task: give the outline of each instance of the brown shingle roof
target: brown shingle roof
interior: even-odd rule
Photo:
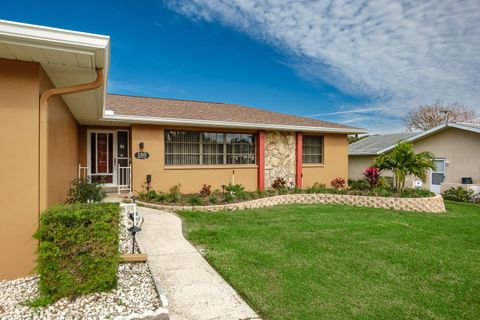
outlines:
[[[318,128],[319,127],[350,130],[360,130],[356,128],[335,123],[308,118],[296,116],[260,109],[233,104],[229,104],[214,102],[193,101],[121,95],[117,94],[108,94],[106,98],[106,104],[105,109],[114,111],[115,115],[178,119],[184,119],[233,122],[257,124],[285,125],[290,126],[301,126]]]

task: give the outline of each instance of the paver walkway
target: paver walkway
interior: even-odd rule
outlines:
[[[139,244],[148,255],[151,270],[153,275],[162,287],[168,300],[168,308],[172,320],[219,320],[260,319],[257,315],[230,286],[206,261],[200,254],[183,236],[182,232],[181,219],[174,214],[154,209],[140,207],[139,211],[144,215],[144,222],[142,226],[142,230],[139,234]]]

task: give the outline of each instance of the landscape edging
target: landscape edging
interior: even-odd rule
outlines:
[[[441,195],[437,195],[433,197],[417,198],[382,197],[351,195],[317,193],[315,194],[294,194],[280,195],[256,199],[242,202],[218,205],[196,206],[180,206],[157,204],[137,200],[136,203],[142,206],[157,209],[174,212],[175,211],[204,211],[208,212],[223,211],[229,211],[260,208],[269,207],[282,204],[340,204],[356,206],[379,208],[418,212],[443,213],[446,211],[443,199]]]

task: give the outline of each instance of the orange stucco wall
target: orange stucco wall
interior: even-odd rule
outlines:
[[[152,188],[161,191],[167,191],[173,185],[178,183],[182,184],[182,192],[187,193],[198,192],[204,183],[211,184],[213,189],[220,189],[221,184],[231,184],[233,169],[235,173],[234,182],[242,184],[246,190],[252,191],[257,189],[257,179],[258,169],[256,165],[240,166],[195,166],[187,167],[183,166],[169,167],[164,165],[164,128],[159,126],[139,125],[132,125],[131,132],[132,142],[131,146],[132,154],[139,151],[139,143],[144,142],[144,150],[150,154],[149,159],[144,160],[132,159],[133,175],[133,190],[137,192],[142,191],[147,174],[152,174]],[[339,177],[348,179],[348,147],[347,136],[342,134],[324,134],[324,145],[325,159],[323,165],[315,166],[303,165],[303,172],[304,186],[312,186],[315,182],[324,183],[329,186],[332,179]]]
[[[51,206],[65,201],[67,193],[73,179],[77,178],[79,156],[78,151],[79,150],[78,123],[61,97],[55,96],[50,99],[47,112],[48,114],[48,178],[47,205]],[[40,89],[41,93],[53,87],[54,87],[47,74],[40,67]]]
[[[315,165],[303,164],[302,170],[303,172],[303,187],[309,187],[317,182],[322,183],[329,187],[332,180],[338,177],[344,178],[346,181],[348,178],[348,144],[347,135],[343,134],[324,134],[324,164],[320,165]]]
[[[0,251],[2,255],[0,266],[0,279],[10,279],[25,275],[33,271],[37,244],[31,237],[37,228],[38,217],[38,106],[39,88],[38,84],[39,70],[39,64],[0,59],[0,149],[2,153],[0,160],[0,215],[3,227],[0,233]]]
[[[2,252],[2,263],[0,263],[0,279],[11,279],[34,273],[37,243],[32,237],[38,226],[39,204],[39,97],[46,90],[53,86],[49,78],[38,63],[0,59],[0,118],[2,122],[0,126],[0,149],[4,152],[0,158],[0,206],[1,210],[0,215],[4,227],[0,235],[0,252]],[[48,114],[48,137],[49,141],[48,156],[49,160],[47,169],[48,187],[46,191],[49,206],[64,201],[70,182],[76,175],[76,166],[78,162],[78,124],[61,98],[57,97],[50,100]]]
[[[136,192],[142,191],[142,186],[148,173],[152,175],[152,188],[159,191],[167,191],[173,185],[180,183],[182,193],[188,193],[199,192],[203,184],[208,184],[212,185],[212,189],[220,189],[221,184],[228,184],[232,182],[232,171],[235,170],[235,182],[243,185],[246,190],[253,191],[257,189],[257,168],[255,165],[243,166],[210,166],[184,167],[176,169],[165,167],[164,160],[164,128],[159,126],[139,125],[132,125],[131,132],[131,146],[132,154],[139,151],[139,143],[144,142],[144,150],[150,154],[149,159],[144,160],[132,159],[133,175],[133,190]]]

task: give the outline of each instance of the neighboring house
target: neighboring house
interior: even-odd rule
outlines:
[[[436,170],[429,172],[427,180],[423,187],[438,193],[449,187],[465,184],[469,179],[474,184],[480,184],[480,124],[462,123],[451,123],[440,125],[427,131],[407,133],[380,135],[371,136],[351,144],[349,148],[349,179],[362,179],[364,169],[372,165],[376,156],[382,153],[391,151],[398,142],[403,140],[412,141],[415,152],[430,151],[435,155]],[[413,186],[414,177],[407,181],[408,185]]]
[[[363,130],[343,125],[230,104],[112,95],[106,93],[106,82],[108,78],[110,37],[10,22],[0,21],[0,144],[3,151],[0,163],[1,214],[3,230],[0,236],[0,249],[2,256],[0,267],[0,279],[23,276],[33,271],[38,242],[31,238],[38,225],[39,213],[50,206],[64,202],[72,180],[78,177],[91,176],[95,179],[104,179],[106,186],[127,191],[142,191],[148,181],[154,190],[167,191],[173,185],[181,183],[183,192],[198,192],[205,183],[215,189],[230,183],[239,183],[249,190],[268,188],[276,177],[283,177],[292,186],[310,186],[316,182],[328,184],[336,177],[348,178],[348,151],[347,134],[362,133]],[[142,60],[130,60],[130,64],[143,64]]]

